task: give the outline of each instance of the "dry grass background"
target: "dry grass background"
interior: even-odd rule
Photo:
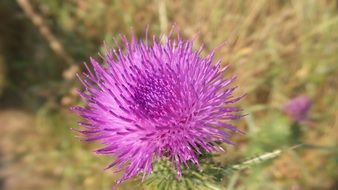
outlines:
[[[61,48],[75,60],[75,67],[82,67],[81,63],[102,50],[102,40],[111,45],[112,37],[121,33],[129,35],[132,27],[137,36],[143,37],[148,26],[151,34],[158,34],[169,31],[174,23],[185,39],[197,36],[196,47],[203,44],[208,51],[225,41],[217,56],[223,59],[223,64],[231,64],[231,73],[238,75],[239,93],[248,93],[247,97],[239,104],[249,115],[236,124],[248,133],[244,136],[234,136],[237,146],[227,148],[227,154],[219,159],[224,163],[231,162],[279,148],[290,147],[290,121],[280,109],[282,104],[290,98],[300,94],[305,94],[311,97],[314,103],[311,113],[312,120],[310,124],[301,126],[304,133],[301,142],[328,146],[337,148],[338,142],[337,127],[338,105],[338,1],[328,0],[260,0],[254,1],[244,0],[232,1],[228,0],[201,1],[197,0],[147,1],[72,0],[66,1],[42,0],[24,1],[29,2],[35,14],[41,17],[44,25],[62,46]],[[71,76],[76,69],[70,69],[67,61],[54,50],[50,41],[22,10],[17,1],[5,0],[0,3],[1,24],[0,29],[0,90],[1,100],[0,125],[2,129],[0,136],[1,141],[0,188],[12,190],[19,189],[110,189],[116,176],[102,169],[111,159],[94,156],[90,151],[97,145],[80,143],[73,136],[69,129],[76,125],[76,118],[66,109],[69,105],[78,103],[78,98],[74,93],[74,89],[79,84],[70,77],[65,77],[65,71]],[[223,189],[336,189],[338,182],[338,160],[337,151],[329,151],[325,149],[300,149],[287,151],[277,158],[262,165],[241,171],[230,176],[222,182]],[[124,184],[119,189],[141,189],[146,188],[135,180]]]

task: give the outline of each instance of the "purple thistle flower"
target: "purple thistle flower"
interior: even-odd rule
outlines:
[[[308,118],[308,113],[312,105],[312,102],[308,96],[302,95],[294,98],[293,98],[286,103],[283,108],[290,118],[296,122],[303,122],[307,120]]]
[[[224,121],[239,119],[239,108],[231,106],[242,97],[233,97],[233,93],[236,87],[228,87],[236,79],[233,77],[225,80],[224,76],[226,68],[221,68],[221,60],[212,65],[215,50],[205,57],[201,56],[202,47],[197,51],[193,50],[193,41],[175,40],[169,40],[165,43],[154,37],[151,45],[134,37],[130,43],[124,35],[121,37],[125,50],[119,49],[108,50],[104,58],[105,68],[95,60],[91,58],[92,72],[88,67],[83,79],[79,78],[85,88],[85,92],[79,92],[86,103],[85,107],[73,107],[74,110],[87,121],[79,124],[84,129],[79,131],[84,137],[86,141],[99,141],[104,147],[95,152],[99,154],[113,155],[116,159],[107,168],[115,167],[119,170],[126,171],[117,183],[118,184],[140,173],[146,175],[151,173],[153,161],[162,158],[171,159],[180,177],[182,164],[186,165],[190,162],[199,165],[198,155],[203,151],[210,152],[223,149],[216,142],[225,142],[231,144],[230,135],[225,130],[240,132],[236,127]]]

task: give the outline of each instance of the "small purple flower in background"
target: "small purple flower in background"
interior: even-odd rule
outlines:
[[[224,76],[226,68],[221,68],[221,61],[213,62],[215,50],[205,57],[201,56],[202,47],[197,51],[193,50],[193,41],[175,40],[168,40],[164,43],[154,37],[150,45],[147,41],[137,40],[134,36],[130,43],[123,35],[124,50],[120,49],[107,50],[104,60],[106,67],[102,66],[95,60],[91,58],[92,72],[87,66],[87,71],[82,79],[79,77],[86,91],[79,93],[86,103],[84,107],[77,106],[72,108],[87,121],[79,123],[83,130],[79,131],[87,141],[99,141],[104,147],[95,152],[99,154],[112,155],[117,159],[106,168],[115,167],[119,170],[125,170],[124,175],[116,182],[118,184],[140,173],[146,175],[151,173],[153,161],[163,158],[171,160],[180,176],[182,163],[186,165],[190,162],[199,165],[198,155],[203,151],[210,152],[223,149],[216,142],[225,142],[231,144],[230,134],[224,130],[239,132],[236,127],[224,122],[240,118],[240,109],[231,105],[236,102],[242,97],[233,97],[233,93],[236,87],[229,87],[236,77],[225,79]]]
[[[308,120],[309,119],[308,116],[309,111],[312,105],[312,102],[308,96],[302,95],[300,96],[298,96],[290,100],[285,104],[283,110],[287,113],[290,118],[296,122],[303,122]]]

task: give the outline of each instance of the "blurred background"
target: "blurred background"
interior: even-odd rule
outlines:
[[[74,75],[83,68],[82,62],[88,62],[90,55],[97,58],[104,40],[109,46],[119,33],[129,36],[133,29],[138,37],[144,37],[147,26],[151,34],[158,34],[169,31],[174,23],[184,38],[191,38],[197,35],[196,48],[204,43],[206,48],[205,53],[225,41],[225,46],[219,50],[216,57],[223,58],[223,63],[232,65],[228,75],[238,74],[239,93],[248,93],[244,100],[238,103],[248,115],[235,124],[245,131],[247,135],[235,135],[232,140],[237,144],[227,148],[227,153],[219,159],[222,163],[233,162],[278,149],[285,150],[279,157],[259,165],[235,173],[221,181],[223,189],[291,189],[295,190],[312,189],[338,189],[338,128],[337,123],[338,109],[338,0],[212,0],[155,0],[123,1],[101,0],[0,0],[0,189],[12,190],[69,189],[110,189],[117,176],[110,171],[102,170],[113,159],[95,155],[91,152],[98,145],[91,143],[81,143],[70,129],[76,126],[78,118],[69,111],[69,106],[79,104],[80,101],[74,90],[80,86]],[[306,122],[297,123],[284,112],[282,108],[290,99],[299,95],[308,96],[313,103]],[[148,189],[136,179],[123,184],[119,189]],[[299,142],[312,144],[314,148],[288,149]],[[294,137],[294,130],[301,132],[301,136]]]

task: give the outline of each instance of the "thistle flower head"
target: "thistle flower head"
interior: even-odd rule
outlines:
[[[198,156],[203,151],[210,152],[222,149],[216,142],[230,143],[228,131],[238,131],[235,126],[225,122],[239,118],[238,108],[231,105],[241,99],[232,95],[236,87],[229,87],[236,77],[224,78],[226,68],[221,68],[221,60],[213,64],[214,50],[206,56],[201,55],[202,47],[197,51],[193,49],[193,41],[185,41],[179,38],[161,43],[159,39],[154,37],[150,45],[147,41],[137,40],[134,36],[130,43],[126,37],[122,36],[123,48],[107,50],[104,60],[104,67],[95,60],[91,59],[92,70],[87,67],[87,71],[80,78],[85,90],[79,93],[86,103],[84,107],[77,106],[72,109],[87,121],[79,123],[83,129],[79,131],[87,141],[99,141],[104,146],[96,153],[115,156],[115,161],[107,167],[114,167],[125,172],[117,184],[140,173],[149,174],[152,170],[152,162],[162,158],[169,159],[174,164],[180,177],[182,164],[192,163],[198,165]]]
[[[303,95],[290,99],[284,106],[284,110],[288,115],[291,119],[297,122],[302,122],[307,120],[308,118],[308,113],[312,105],[312,102],[308,96]]]

